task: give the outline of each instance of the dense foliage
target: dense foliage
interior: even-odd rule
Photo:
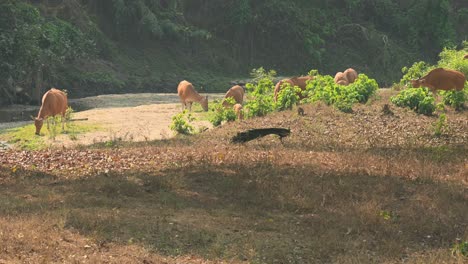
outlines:
[[[281,90],[278,94],[277,100],[274,104],[274,108],[280,111],[283,110],[292,109],[292,107],[296,105],[299,101],[299,96],[298,94],[302,92],[300,88],[296,86],[292,86],[288,83],[284,83]]]
[[[274,100],[273,99],[274,86],[273,79],[276,74],[274,70],[267,71],[262,68],[252,70],[251,75],[255,81],[252,83],[246,83],[246,90],[250,97],[251,95],[251,100],[248,100],[245,106],[247,110],[246,113],[246,117],[263,116],[274,110],[273,107]]]
[[[236,114],[232,106],[235,104],[235,100],[231,97],[232,98],[227,98],[222,100],[222,101],[215,103],[211,104],[214,105],[211,110],[213,110],[215,114],[209,119],[213,126],[219,126],[224,121],[235,121],[237,118]],[[223,106],[223,102],[227,102],[228,106],[227,107]]]
[[[435,66],[423,61],[414,63],[410,68],[404,67],[402,68],[403,76],[399,83],[402,85],[406,85],[411,88],[411,84],[410,80],[421,78],[434,69],[440,67],[459,71],[468,76],[468,60],[462,58],[468,53],[468,42],[464,41],[463,48],[458,50],[454,48],[444,48],[442,52],[439,55],[440,59]],[[398,96],[392,100],[397,106],[408,107],[420,113],[430,114],[436,109],[433,105],[434,98],[430,99],[426,91],[417,91],[413,89],[409,89],[400,92]],[[465,89],[461,91],[438,91],[442,96],[442,100],[445,105],[451,106],[458,110],[461,110],[468,98],[468,86],[465,86]],[[423,104],[420,107],[419,104]]]
[[[329,75],[323,75],[317,74],[312,81],[310,81],[306,87],[305,93],[307,96],[306,102],[323,101],[328,105],[332,105],[342,111],[347,112],[352,111],[353,104],[358,102],[362,103],[366,103],[370,97],[378,90],[378,83],[364,74],[359,74],[358,79],[353,83],[347,86],[339,85],[335,83],[333,77]]]
[[[189,79],[197,86],[203,86],[210,90],[224,90],[225,78],[236,78],[261,65],[278,70],[283,76],[295,75],[315,67],[332,76],[339,69],[352,67],[377,79],[381,87],[401,78],[401,66],[422,60],[433,63],[438,52],[444,48],[458,45],[468,37],[468,2],[452,0],[380,0],[312,1],[250,0],[103,0],[22,1],[5,0],[0,3],[0,38],[1,84],[0,95],[10,103],[18,101],[16,85],[24,88],[35,101],[42,90],[51,86],[66,87],[72,96],[106,93],[142,91],[172,91],[181,79]],[[83,56],[91,59],[80,60]]]
[[[21,102],[40,101],[45,84],[54,85],[58,79],[58,71],[60,67],[77,59],[92,55],[94,51],[94,43],[82,32],[67,22],[56,18],[44,19],[37,9],[20,1],[7,0],[0,3],[0,96],[10,102]],[[31,88],[37,86],[37,90]]]
[[[409,88],[401,91],[398,95],[391,98],[392,103],[400,107],[408,107],[413,110],[419,113],[427,115],[431,115],[436,109],[435,102],[434,98],[427,88]]]

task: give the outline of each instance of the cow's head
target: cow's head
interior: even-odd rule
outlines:
[[[418,88],[422,85],[420,84],[423,84],[424,79],[420,80],[422,79],[417,79],[415,80],[410,80],[411,84],[413,88]]]
[[[201,100],[200,103],[202,107],[205,112],[208,111],[208,96],[207,96]]]
[[[36,133],[36,135],[40,135],[40,131],[43,125],[43,118],[35,118],[34,121],[36,129],[35,135]]]

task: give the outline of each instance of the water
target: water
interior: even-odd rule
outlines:
[[[5,106],[0,108],[0,123],[6,122],[10,122],[25,121],[31,120],[31,115],[36,116],[38,112],[39,108],[39,106],[22,105],[8,105],[10,106]]]

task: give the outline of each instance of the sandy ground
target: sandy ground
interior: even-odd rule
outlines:
[[[182,108],[177,94],[163,94],[144,93],[138,94],[102,95],[99,96],[70,100],[70,104],[73,109],[90,109],[75,112],[72,118],[76,119],[89,118],[85,121],[73,121],[99,126],[99,130],[81,134],[78,134],[76,140],[71,140],[69,135],[63,134],[57,137],[55,141],[49,143],[56,146],[63,146],[67,147],[79,145],[87,145],[95,143],[119,140],[128,141],[146,141],[173,137],[174,134],[169,127],[172,121],[172,116],[180,112]],[[0,129],[21,126],[30,123],[31,121],[19,122],[0,123]],[[211,124],[207,121],[195,121],[194,124],[197,128],[201,126],[211,127]],[[225,94],[209,94],[210,102],[217,98],[222,98]],[[198,112],[194,112],[195,117]]]

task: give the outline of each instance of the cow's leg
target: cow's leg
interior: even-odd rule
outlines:
[[[192,104],[192,102],[189,102],[188,105],[189,112],[191,112]]]
[[[182,107],[182,111],[184,111],[186,107],[186,103],[182,101],[181,100]]]

